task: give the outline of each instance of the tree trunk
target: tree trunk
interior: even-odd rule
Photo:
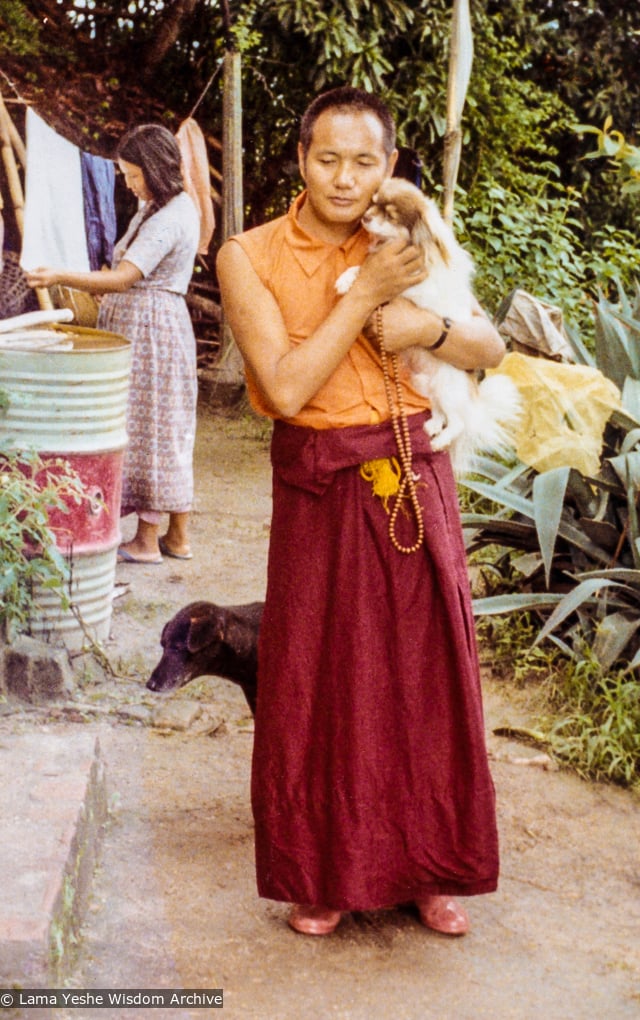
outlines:
[[[166,14],[159,19],[157,29],[144,53],[141,73],[144,78],[150,77],[180,37],[183,24],[194,12],[199,0],[175,0],[168,5]]]

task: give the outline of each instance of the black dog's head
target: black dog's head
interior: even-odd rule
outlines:
[[[198,676],[221,676],[240,684],[244,690],[247,684],[254,685],[257,665],[257,642],[263,603],[254,603],[243,606],[226,607],[202,601],[191,603],[184,607],[164,626],[161,637],[163,654],[147,683],[147,688],[154,691],[168,691],[183,686]]]

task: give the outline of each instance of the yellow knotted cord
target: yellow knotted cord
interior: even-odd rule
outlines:
[[[418,476],[414,475],[412,464],[412,449],[407,416],[403,400],[398,368],[397,355],[393,353],[388,356],[384,346],[382,306],[377,306],[375,316],[377,341],[379,346],[385,389],[390,410],[392,426],[403,471],[389,521],[389,533],[392,544],[398,552],[409,554],[416,552],[421,548],[424,538],[424,523],[421,506],[418,498],[416,484]],[[402,546],[396,536],[396,524],[399,511],[407,491],[410,499],[417,527],[417,537],[412,546]],[[392,363],[397,407],[393,399],[388,361]]]
[[[390,497],[396,495],[400,489],[402,470],[397,459],[393,457],[375,459],[361,464],[360,473],[363,479],[372,483],[373,494],[381,498],[386,512],[390,513],[388,505]]]

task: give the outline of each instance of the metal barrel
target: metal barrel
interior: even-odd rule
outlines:
[[[71,325],[63,330],[66,349],[25,350],[0,348],[0,388],[9,395],[7,414],[0,415],[0,442],[5,449],[36,450],[47,468],[62,460],[69,464],[82,483],[84,497],[79,503],[65,497],[65,510],[50,508],[47,520],[67,561],[70,575],[65,594],[72,605],[64,607],[56,591],[40,588],[34,592],[34,606],[29,628],[31,635],[79,649],[89,640],[103,641],[109,635],[118,545],[120,541],[120,508],[123,454],[127,442],[126,423],[132,344],[121,335]]]

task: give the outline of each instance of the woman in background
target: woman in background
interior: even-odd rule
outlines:
[[[81,273],[40,267],[27,275],[31,287],[69,286],[101,297],[97,328],[122,334],[132,342],[132,364],[127,419],[128,442],[123,469],[122,515],[137,513],[137,528],[134,537],[119,548],[119,560],[134,563],[162,563],[162,554],[181,559],[191,559],[188,525],[193,496],[193,451],[196,423],[197,382],[195,338],[185,299],[198,246],[200,226],[196,208],[184,188],[179,147],[171,132],[158,124],[141,125],[128,132],[117,147],[117,163],[127,186],[139,200],[139,207],[122,239],[116,244],[112,269]],[[159,537],[162,513],[170,514],[166,535]]]

